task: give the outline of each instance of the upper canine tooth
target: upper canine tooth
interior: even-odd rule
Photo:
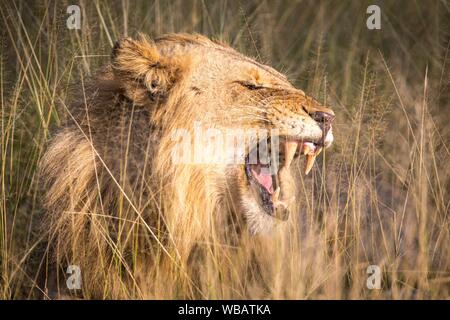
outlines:
[[[286,141],[284,146],[285,148],[285,159],[284,164],[286,168],[290,168],[289,167],[296,152],[298,145],[299,144],[295,141]]]
[[[318,147],[315,153],[315,156],[318,156],[321,152],[323,148],[322,147]]]
[[[317,155],[315,154],[308,154],[307,153],[306,158],[305,175],[307,175],[311,170],[315,161],[315,159]]]
[[[308,155],[310,152],[310,147],[309,145],[305,143],[303,146],[303,153],[304,155]]]

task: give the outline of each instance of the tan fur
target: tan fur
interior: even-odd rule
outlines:
[[[105,67],[63,111],[68,114],[68,121],[54,137],[43,158],[41,174],[44,184],[47,217],[44,224],[56,266],[79,265],[83,273],[83,297],[150,297],[163,290],[174,293],[180,286],[189,288],[187,297],[201,297],[202,280],[197,279],[201,266],[191,268],[190,261],[202,252],[197,249],[206,243],[236,245],[246,236],[247,225],[257,231],[268,231],[274,226],[273,218],[261,213],[249,189],[242,165],[173,164],[170,156],[173,145],[171,134],[177,127],[191,130],[196,121],[215,128],[255,128],[277,129],[282,134],[294,133],[311,139],[321,135],[321,129],[308,114],[315,111],[331,111],[292,86],[284,75],[241,54],[223,44],[212,41],[202,36],[181,34],[162,37],[153,41],[143,36],[137,40],[127,39],[119,41],[113,50],[111,64]],[[249,86],[263,87],[252,91]]]

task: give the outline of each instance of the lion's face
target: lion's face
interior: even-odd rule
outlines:
[[[284,75],[241,54],[228,47],[213,42],[203,37],[181,36],[168,36],[151,43],[144,39],[137,41],[127,39],[117,45],[113,55],[113,69],[118,76],[128,78],[124,85],[125,95],[135,102],[155,109],[159,120],[171,128],[183,126],[188,130],[192,129],[195,123],[222,131],[244,133],[244,150],[239,154],[241,161],[230,161],[221,164],[190,161],[193,165],[205,166],[205,174],[213,175],[214,184],[220,193],[229,194],[234,208],[245,216],[252,232],[261,232],[270,229],[274,222],[288,219],[290,209],[295,203],[295,182],[291,174],[291,165],[300,155],[305,155],[305,175],[311,170],[317,155],[333,142],[332,123],[334,116],[333,111],[323,106],[300,90],[293,87]],[[223,155],[222,159],[236,159],[236,143],[223,143],[222,149],[213,151]],[[211,154],[205,157],[216,156]]]

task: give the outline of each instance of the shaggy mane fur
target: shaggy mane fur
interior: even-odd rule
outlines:
[[[169,149],[171,142],[168,132],[173,128],[189,124],[191,101],[196,92],[184,87],[182,76],[189,68],[189,58],[181,58],[175,63],[162,60],[152,41],[142,38],[140,47],[131,42],[133,50],[124,47],[123,42],[114,48],[112,66],[108,66],[95,78],[91,80],[76,94],[72,104],[63,107],[63,113],[68,113],[68,120],[64,126],[53,138],[42,160],[41,170],[47,213],[43,230],[48,233],[54,265],[61,266],[61,274],[67,265],[79,265],[83,273],[83,292],[89,292],[94,297],[142,297],[141,287],[148,281],[147,292],[159,291],[157,285],[168,286],[193,285],[186,270],[187,261],[198,243],[218,242],[219,237],[211,217],[222,217],[216,212],[223,202],[212,191],[208,168],[196,168],[188,165],[175,167],[171,165]],[[132,102],[127,95],[136,88],[129,87],[128,80],[141,76],[150,77],[159,84],[152,98],[154,105],[163,104],[164,108],[151,111],[148,107],[138,103],[146,97],[135,91]],[[200,36],[170,35],[156,41],[184,43],[196,42],[206,46],[231,50]],[[165,264],[166,280],[156,284],[149,279]],[[139,268],[145,268],[146,279],[137,279]],[[144,67],[148,63],[157,64],[152,73]],[[172,88],[176,80],[177,86]]]

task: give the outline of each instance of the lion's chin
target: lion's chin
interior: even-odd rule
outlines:
[[[254,200],[243,199],[242,204],[244,210],[249,232],[252,234],[266,234],[270,233],[278,222],[270,216],[264,213],[264,212]]]

